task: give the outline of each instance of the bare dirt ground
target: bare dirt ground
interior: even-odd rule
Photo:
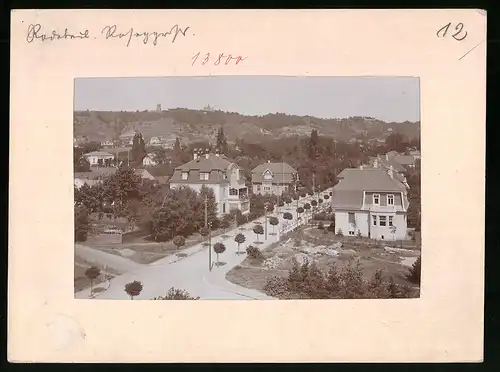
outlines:
[[[377,269],[382,269],[385,276],[393,276],[396,283],[401,284],[409,284],[404,276],[420,254],[420,248],[407,243],[405,247],[411,246],[413,249],[401,248],[396,244],[386,241],[382,245],[367,240],[362,242],[358,239],[341,239],[332,233],[326,234],[315,228],[308,227],[289,234],[280,242],[269,247],[262,251],[264,259],[258,260],[247,258],[240,265],[229,271],[226,277],[230,282],[252,289],[262,290],[268,279],[274,276],[288,276],[288,270],[292,267],[294,258],[300,262],[308,261],[316,263],[325,273],[334,265],[339,269],[346,265],[352,260],[358,260],[363,266],[363,272],[365,279],[369,280]]]

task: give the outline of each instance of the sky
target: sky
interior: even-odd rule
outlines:
[[[322,118],[342,118],[352,116],[372,117],[389,122],[420,121],[420,98],[419,79],[415,77],[295,77],[273,76],[212,76],[210,77],[165,77],[87,78],[75,79],[75,110],[118,111],[155,110],[157,104],[161,104],[163,110],[174,108],[202,109],[207,105],[223,111],[237,112],[246,115],[263,115],[276,112],[303,116],[307,115]]]

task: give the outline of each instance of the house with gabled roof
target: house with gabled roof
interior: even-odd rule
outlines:
[[[267,163],[261,164],[256,167],[251,171],[252,179],[252,190],[254,194],[264,194],[281,195],[282,193],[295,192],[296,190],[296,186],[299,180],[297,171],[288,164],[283,162],[277,163],[272,163],[268,161]]]
[[[242,172],[241,168],[223,155],[206,153],[201,155],[195,152],[192,160],[176,168],[170,180],[170,187],[178,187],[187,186],[199,192],[203,186],[211,188],[214,193],[217,205],[217,214],[219,217],[232,211],[237,209],[246,215],[250,210],[250,205],[248,197],[248,192]]]
[[[341,230],[343,235],[360,236],[378,240],[402,240],[407,239],[407,213],[409,205],[406,186],[394,177],[394,171],[388,172],[379,168],[349,168],[342,171],[337,177],[339,181],[333,190],[331,205],[335,216],[335,227],[337,231]]]

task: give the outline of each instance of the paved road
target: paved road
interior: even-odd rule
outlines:
[[[245,235],[246,239],[245,243],[241,244],[241,251],[245,250],[248,245],[255,245],[256,237],[252,230],[256,222],[264,223],[264,217],[243,226],[244,231],[237,228],[228,232],[229,237],[225,239],[218,237],[212,239],[212,243],[223,242],[226,247],[226,251],[220,255],[220,261],[225,262],[223,266],[213,266],[213,271],[209,271],[208,248],[198,244],[182,251],[189,255],[184,258],[179,258],[175,255],[164,258],[148,265],[141,265],[131,271],[112,279],[110,287],[95,298],[100,299],[129,299],[124,290],[124,285],[134,280],[142,281],[143,286],[141,294],[134,299],[151,299],[156,296],[164,296],[170,287],[187,290],[192,296],[198,296],[202,299],[224,300],[229,299],[274,299],[256,290],[244,288],[225,280],[226,273],[244,260],[246,255],[237,255],[237,244],[234,240],[235,235],[241,232]],[[283,220],[280,213],[280,225],[276,227],[277,235],[269,235],[272,230],[272,226],[268,224],[268,236],[261,235],[258,239],[264,243],[256,246],[263,249],[280,239],[280,233],[285,233],[297,226],[295,210],[298,202],[294,201],[290,206],[282,208],[280,212],[289,211],[293,216],[293,223],[289,223],[284,231],[280,231],[287,222]],[[75,294],[76,298],[81,299],[88,298],[89,290],[84,290]],[[312,197],[308,197],[300,199],[298,203],[301,206],[310,201]],[[216,261],[216,255],[212,252],[212,259]],[[329,189],[321,192],[321,195],[332,190]],[[304,223],[303,219],[298,224]]]

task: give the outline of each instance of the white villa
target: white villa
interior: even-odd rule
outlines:
[[[231,210],[238,209],[245,214],[250,210],[249,206],[248,191],[240,169],[237,165],[228,160],[224,155],[214,154],[209,154],[199,155],[195,153],[193,160],[176,168],[170,182],[171,187],[176,187],[187,186],[198,191],[204,186],[211,188],[214,192],[217,205],[217,215],[221,216],[230,212]]]
[[[115,157],[113,154],[106,152],[99,151],[95,151],[93,152],[87,153],[83,155],[89,162],[91,166],[98,166],[111,165]]]
[[[292,192],[296,191],[296,184],[298,181],[298,172],[288,164],[283,162],[279,163],[274,163],[268,162],[255,167],[252,171],[252,190],[254,194],[267,194],[280,195],[284,192]]]
[[[355,236],[359,235],[378,240],[402,240],[407,239],[407,213],[409,205],[407,194],[407,188],[404,184],[394,177],[394,171],[380,168],[367,168],[355,169],[350,168],[344,170],[338,175],[339,183],[334,187],[332,199],[332,206],[335,216],[335,228],[337,233],[340,228],[344,236]]]

